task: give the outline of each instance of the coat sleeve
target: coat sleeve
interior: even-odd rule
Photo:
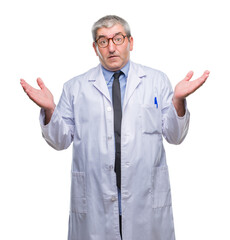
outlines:
[[[43,137],[50,146],[57,150],[61,150],[65,149],[69,147],[73,140],[75,126],[74,122],[73,111],[72,103],[70,93],[70,88],[68,88],[65,84],[63,90],[61,97],[57,106],[54,112],[50,121],[47,125],[44,125],[45,112],[44,109],[41,109],[40,116],[40,123]]]
[[[163,80],[161,89],[162,111],[162,130],[164,138],[170,143],[173,144],[180,144],[185,138],[187,134],[189,126],[190,114],[187,107],[187,103],[185,99],[185,107],[186,111],[184,116],[180,118],[177,114],[176,110],[172,102],[173,92],[172,87],[166,75],[164,73],[163,75]]]

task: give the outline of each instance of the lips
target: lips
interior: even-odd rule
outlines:
[[[120,56],[114,55],[108,57],[109,59],[113,59],[118,57]]]

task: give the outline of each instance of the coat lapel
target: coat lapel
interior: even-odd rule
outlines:
[[[131,62],[127,82],[126,90],[124,98],[123,108],[124,110],[130,98],[134,92],[141,82],[142,80],[141,78],[146,75],[144,71],[140,66],[136,66],[135,64]]]
[[[104,78],[101,67],[99,64],[98,67],[94,70],[96,71],[93,71],[90,77],[90,79],[92,79],[94,87],[99,91],[111,102],[110,94],[109,93],[105,78]],[[94,80],[96,81],[93,81]]]

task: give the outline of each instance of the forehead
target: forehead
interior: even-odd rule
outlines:
[[[104,28],[106,27],[100,28],[97,30],[97,37],[104,36],[108,37],[108,38],[112,37],[117,33],[122,32],[120,33],[125,34],[125,31],[123,26],[119,24],[115,24],[115,25],[109,28]]]

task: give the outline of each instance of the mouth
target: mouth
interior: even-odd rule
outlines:
[[[110,59],[114,59],[120,57],[116,55],[113,55],[108,57]]]

